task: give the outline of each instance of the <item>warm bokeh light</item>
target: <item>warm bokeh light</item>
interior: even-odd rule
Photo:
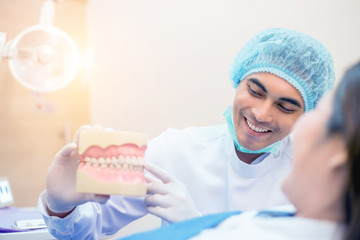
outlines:
[[[17,81],[25,87],[34,91],[45,92],[50,92],[58,90],[68,85],[74,78],[79,70],[80,58],[77,46],[71,38],[63,31],[53,26],[39,25],[35,25],[24,30],[13,40],[9,44],[7,51],[10,69]]]

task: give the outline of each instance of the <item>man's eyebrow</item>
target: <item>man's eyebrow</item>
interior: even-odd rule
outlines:
[[[301,103],[297,100],[292,98],[283,97],[282,96],[279,100],[287,102],[300,108],[302,108],[302,107]],[[258,79],[254,78],[250,78],[247,80],[255,84],[260,88],[261,88],[263,92],[267,93],[267,89],[265,87]]]
[[[258,79],[254,78],[250,78],[247,80],[255,84],[260,88],[266,93],[267,93],[267,89],[265,87]]]
[[[295,99],[283,97],[282,97],[278,100],[283,101],[284,101],[299,107],[302,108],[302,106],[299,101],[298,101]]]

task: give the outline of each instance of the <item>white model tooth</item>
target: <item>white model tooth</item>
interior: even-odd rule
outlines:
[[[120,154],[117,159],[116,157],[116,159],[115,163],[116,169],[120,169],[122,166],[125,160],[124,159]]]
[[[139,165],[137,164],[137,160],[136,156],[132,156],[131,159],[131,164],[135,166]]]
[[[130,163],[131,161],[130,168],[131,170],[135,170],[137,167],[137,160],[136,156],[132,156],[131,158],[130,156]]]
[[[126,170],[128,170],[128,164],[126,163],[123,164],[123,169]]]
[[[91,166],[91,158],[89,157],[85,157],[84,160],[86,164],[86,166]]]
[[[97,167],[98,166],[98,162],[96,158],[91,158],[91,160],[92,166]]]
[[[142,171],[143,171],[144,165],[144,158],[142,157],[138,157],[139,166],[139,170]]]
[[[108,157],[106,158],[105,158],[104,162],[107,167],[110,167],[111,163],[111,159]]]
[[[101,164],[105,163],[105,159],[101,157],[99,159],[99,163]]]
[[[138,165],[142,167],[143,165],[143,158],[142,157],[138,157],[137,159]]]
[[[102,163],[101,166],[101,168],[106,168],[107,166],[107,164],[106,163]]]
[[[118,162],[115,164],[116,168],[116,169],[120,169],[121,168],[121,164]]]
[[[111,160],[110,168],[116,168],[116,167],[118,163],[118,161],[116,157],[112,157]]]
[[[131,161],[130,156],[126,156],[125,158],[124,169],[126,170],[130,169],[131,163]]]
[[[139,163],[138,160],[136,156],[132,156],[134,157],[132,159],[134,168],[136,171],[139,167]]]

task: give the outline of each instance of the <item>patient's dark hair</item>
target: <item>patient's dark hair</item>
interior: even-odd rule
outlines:
[[[348,156],[348,183],[345,196],[345,220],[348,227],[348,230],[345,237],[346,240],[351,240],[360,239],[360,62],[349,69],[348,69],[336,90],[333,103],[333,112],[328,125],[329,133],[338,133],[342,135],[346,144]]]

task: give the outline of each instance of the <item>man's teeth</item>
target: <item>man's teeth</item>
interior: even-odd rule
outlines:
[[[134,157],[127,156],[125,157],[121,155],[119,157],[105,158],[100,157],[98,158],[85,157],[84,160],[87,166],[90,166],[104,168],[111,168],[118,169],[131,170],[142,169],[144,165],[144,159],[141,157],[132,156]]]
[[[262,133],[265,132],[269,132],[270,130],[265,129],[254,126],[250,121],[246,119],[248,125],[250,129],[251,129],[256,132]]]

